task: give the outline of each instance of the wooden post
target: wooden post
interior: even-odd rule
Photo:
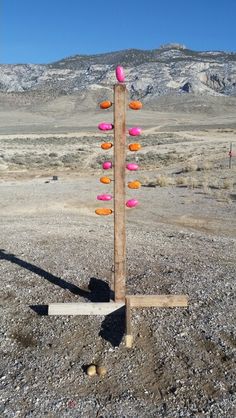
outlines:
[[[229,169],[231,169],[232,165],[232,141],[230,144],[229,159]]]
[[[133,338],[131,326],[131,311],[130,296],[126,296],[125,302],[126,310],[126,331],[125,340],[125,344],[127,348],[132,348],[133,340]]]
[[[117,302],[125,300],[126,260],[126,237],[125,214],[125,192],[126,150],[126,86],[123,84],[118,84],[114,86],[114,285],[115,301]]]
[[[53,303],[48,305],[48,315],[101,315],[120,314],[125,306],[126,318],[126,330],[125,343],[127,348],[131,348],[133,343],[132,327],[131,320],[131,312],[132,308],[141,308],[158,307],[163,308],[188,307],[188,297],[185,295],[126,295],[126,208],[125,204],[126,186],[126,110],[127,90],[125,84],[118,84],[114,86],[114,98],[113,102],[114,110],[114,183],[114,269],[114,276],[112,273],[112,282],[114,280],[114,296],[115,302],[67,303]]]

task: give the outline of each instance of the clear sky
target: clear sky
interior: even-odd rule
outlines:
[[[188,48],[198,50],[219,50],[236,51],[236,0],[74,0],[0,0],[0,63],[45,63],[76,54],[93,54],[130,48],[147,49],[157,48],[160,44],[172,42],[184,43]]]

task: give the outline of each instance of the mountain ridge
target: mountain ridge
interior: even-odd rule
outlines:
[[[0,92],[7,93],[21,93],[33,91],[43,92],[48,95],[53,94],[59,95],[68,94],[86,94],[99,97],[110,90],[115,81],[114,71],[115,65],[124,65],[126,72],[126,82],[132,96],[147,102],[155,101],[159,96],[174,94],[183,94],[236,96],[236,53],[220,51],[193,51],[180,44],[168,44],[156,49],[150,50],[130,49],[99,54],[87,55],[75,55],[47,64],[0,64]]]

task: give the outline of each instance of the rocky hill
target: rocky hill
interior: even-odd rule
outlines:
[[[178,44],[169,44],[154,50],[139,50],[133,49],[89,56],[77,55],[46,65],[27,64],[7,65],[0,65],[0,92],[34,92],[58,95],[65,94],[90,93],[98,97],[110,88],[115,81],[114,74],[114,67],[119,64],[124,66],[126,70],[127,84],[132,96],[150,102],[162,95],[192,93],[199,95],[217,95],[236,96],[236,53],[229,53],[217,51],[201,52],[192,51]]]

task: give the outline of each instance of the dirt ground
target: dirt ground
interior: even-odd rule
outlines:
[[[101,151],[100,143],[104,138],[93,130],[81,128],[68,132],[34,132],[27,127],[16,133],[17,127],[3,130],[0,139],[0,206],[1,228],[0,270],[2,285],[0,300],[1,318],[1,417],[97,417],[102,418],[193,417],[230,418],[235,416],[235,308],[234,303],[236,267],[235,259],[236,217],[236,158],[232,164],[232,170],[228,169],[228,153],[230,141],[236,143],[236,128],[225,119],[222,127],[215,127],[211,120],[198,128],[198,117],[184,126],[179,120],[177,130],[173,129],[173,114],[169,115],[165,127],[155,123],[154,112],[147,113],[146,127],[152,119],[151,129],[146,129],[141,139],[143,148],[137,156],[128,156],[128,160],[138,159],[140,170],[134,178],[141,179],[143,186],[139,191],[127,192],[127,197],[137,197],[140,203],[136,209],[127,211],[127,294],[189,294],[189,308],[132,310],[134,345],[129,351],[124,345],[124,316],[90,317],[47,317],[47,305],[52,302],[105,301],[109,299],[112,273],[113,241],[113,217],[98,218],[93,211],[101,205],[95,197],[104,190],[112,192],[112,187],[99,184],[101,162],[112,156]],[[85,369],[88,364],[103,364],[108,370],[104,378],[86,376]],[[58,180],[52,180],[52,176],[58,176]]]

